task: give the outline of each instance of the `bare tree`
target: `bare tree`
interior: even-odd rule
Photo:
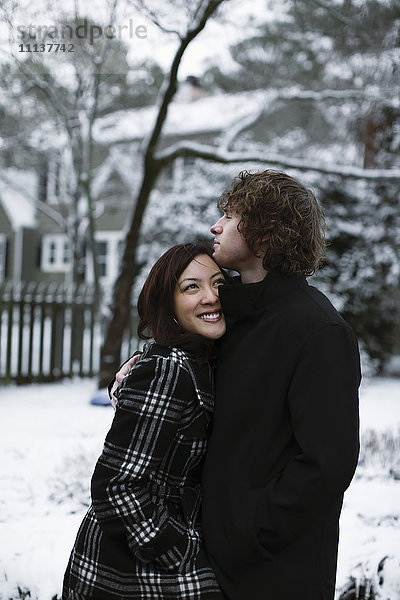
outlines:
[[[134,212],[129,230],[127,234],[120,272],[115,283],[113,293],[113,312],[107,330],[101,354],[100,377],[100,386],[105,386],[119,365],[120,351],[123,335],[129,321],[131,292],[134,281],[140,267],[136,259],[139,240],[139,235],[144,213],[151,193],[161,171],[174,157],[169,160],[157,158],[156,153],[158,143],[161,137],[166,120],[169,106],[177,90],[178,70],[184,54],[188,47],[204,28],[209,20],[224,0],[200,0],[192,6],[189,23],[185,33],[174,31],[179,37],[179,43],[171,64],[170,69],[160,93],[160,100],[154,125],[144,145],[143,156],[143,172],[142,179],[136,199]],[[155,16],[153,20],[158,26],[163,27]],[[146,4],[142,2],[141,7],[146,9]]]
[[[53,61],[51,55],[45,53],[23,60],[16,58],[9,71],[10,87],[17,78],[20,83],[17,92],[19,98],[14,98],[20,108],[24,101],[31,101],[35,114],[33,134],[47,123],[55,137],[64,141],[62,147],[69,160],[69,188],[65,198],[64,207],[60,206],[58,224],[68,236],[72,255],[72,280],[75,284],[81,282],[84,276],[84,245],[92,257],[95,306],[99,308],[101,292],[96,254],[95,227],[95,199],[93,195],[93,152],[94,144],[93,127],[99,112],[99,103],[104,92],[102,88],[112,61],[124,51],[114,39],[105,36],[90,43],[86,38],[74,40],[74,53],[59,53]],[[78,27],[83,21],[75,4],[75,12],[71,20],[57,14],[60,30],[65,25]],[[107,24],[113,25],[118,0],[109,0],[108,7]],[[63,59],[72,73],[69,83],[65,83],[58,75],[57,70],[63,69]],[[55,216],[56,208],[49,209],[40,199],[37,203],[38,209],[51,218]],[[17,2],[14,2],[14,14],[8,14],[8,19],[12,26]],[[81,201],[85,199],[86,207],[82,219]],[[52,43],[65,41],[56,39],[53,33],[50,40]],[[46,161],[46,149],[41,147],[40,151]],[[11,90],[10,99],[16,94]],[[22,136],[26,139],[26,129]],[[19,137],[15,142],[20,143]]]
[[[151,193],[162,170],[179,157],[185,156],[223,163],[236,163],[254,162],[305,171],[313,171],[353,179],[363,179],[381,181],[397,181],[400,177],[400,169],[364,169],[351,166],[318,164],[307,160],[266,152],[236,152],[232,150],[235,139],[245,130],[253,126],[265,113],[274,101],[294,99],[322,102],[329,100],[355,99],[359,101],[371,100],[374,95],[379,99],[379,91],[346,90],[303,91],[298,88],[272,91],[268,90],[264,104],[260,104],[257,110],[245,118],[227,133],[218,146],[182,141],[161,150],[157,147],[162,136],[169,106],[176,91],[178,70],[184,53],[189,45],[205,26],[222,1],[199,1],[192,9],[190,25],[184,34],[172,24],[165,25],[162,17],[156,10],[150,9],[144,0],[137,3],[141,9],[146,11],[151,20],[165,32],[178,34],[180,42],[172,61],[165,83],[161,91],[158,111],[151,131],[143,146],[143,174],[137,197],[131,225],[126,238],[126,243],[119,274],[114,286],[112,316],[108,326],[101,355],[100,386],[106,385],[118,367],[120,358],[120,350],[124,332],[128,324],[131,307],[131,291],[140,268],[137,258],[140,231],[144,213]]]

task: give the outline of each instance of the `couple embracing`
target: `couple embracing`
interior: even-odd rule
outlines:
[[[64,579],[63,600],[223,600],[334,600],[339,518],[344,492],[353,477],[358,457],[358,391],[360,376],[358,346],[353,332],[324,295],[305,281],[318,267],[324,252],[325,218],[312,192],[286,173],[268,170],[258,173],[241,172],[217,203],[223,215],[210,229],[214,237],[213,251],[193,243],[172,247],[153,266],[138,299],[139,337],[153,340],[145,345],[143,352],[123,365],[112,388],[117,410],[91,481],[92,503],[80,527]],[[228,277],[223,269],[238,271],[239,277]]]

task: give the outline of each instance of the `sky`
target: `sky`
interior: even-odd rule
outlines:
[[[205,28],[189,47],[183,59],[180,69],[180,78],[184,79],[188,75],[201,75],[206,66],[210,62],[232,66],[229,50],[229,46],[256,31],[257,24],[280,9],[269,9],[267,0],[255,0],[244,2],[240,0],[226,0],[219,10],[217,17],[210,20]],[[76,1],[80,15],[93,18],[95,24],[102,28],[102,36],[107,30],[107,24],[111,22],[108,0],[63,0],[62,4],[57,0],[20,0],[16,9],[14,0],[3,0],[0,9],[0,60],[4,60],[11,55],[18,59],[22,57],[20,46],[23,33],[37,33],[41,37],[46,28],[54,27],[59,16],[71,12]],[[113,23],[114,34],[126,42],[130,48],[128,56],[130,60],[152,57],[166,69],[170,64],[178,39],[176,35],[163,33],[151,21],[143,10],[135,10],[126,7],[126,0],[119,0],[119,4]],[[184,31],[184,20],[178,16],[183,12],[172,11],[170,1],[162,0],[153,0],[149,4],[153,7],[159,6],[160,20],[165,27]],[[82,29],[79,34],[95,37],[101,33],[97,30],[86,32]],[[176,5],[186,0],[173,0]],[[46,7],[49,1],[50,8]]]

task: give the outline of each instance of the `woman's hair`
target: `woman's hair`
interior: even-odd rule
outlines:
[[[243,170],[234,180],[231,188],[222,195],[218,201],[218,206],[221,210],[230,211],[239,216],[238,229],[243,236],[249,248],[256,255],[264,251],[263,266],[266,270],[278,269],[283,273],[309,276],[315,272],[324,255],[326,222],[323,213],[312,191],[306,188],[295,179],[282,172],[269,170],[253,174]]]
[[[153,338],[157,343],[171,347],[179,347],[186,350],[195,356],[200,356],[204,357],[211,356],[213,347],[213,341],[196,334],[184,331],[176,318],[174,306],[174,293],[179,278],[188,265],[198,256],[204,254],[212,257],[212,253],[209,248],[197,242],[175,245],[164,253],[153,266],[143,286],[139,296],[137,306],[139,317],[139,322],[137,330],[139,338],[144,339]]]

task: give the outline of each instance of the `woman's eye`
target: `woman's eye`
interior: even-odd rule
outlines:
[[[225,283],[225,279],[221,278],[217,280],[216,279],[215,284],[219,286],[220,285],[224,285]]]
[[[190,284],[184,288],[184,291],[189,291],[197,288],[197,285],[193,283],[194,284]]]

